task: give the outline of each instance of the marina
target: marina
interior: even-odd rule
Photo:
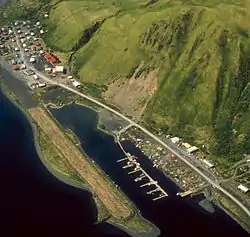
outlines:
[[[133,167],[133,170],[128,172],[128,176],[137,172],[139,173],[137,178],[134,179],[135,182],[141,181],[144,177],[145,182],[138,187],[142,188],[148,186],[155,186],[156,188],[146,192],[146,194],[151,195],[155,194],[157,192],[160,194],[152,199],[155,201],[163,198],[168,196],[167,192],[165,192],[163,188],[161,188],[157,181],[156,181],[141,167],[140,163],[136,161],[136,157],[131,155],[130,153],[126,153],[127,157],[119,160],[117,161],[118,163],[122,162],[127,161],[126,164],[121,168],[126,169]]]

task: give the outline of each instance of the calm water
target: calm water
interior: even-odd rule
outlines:
[[[213,236],[228,236],[236,237],[248,235],[239,225],[218,208],[214,214],[209,214],[199,207],[193,199],[181,199],[175,196],[178,188],[159,171],[152,168],[152,163],[131,143],[127,141],[123,144],[127,151],[140,157],[140,161],[143,166],[168,192],[170,196],[164,199],[154,202],[149,195],[145,195],[146,189],[141,189],[133,180],[135,177],[130,176],[120,167],[123,166],[115,161],[125,156],[123,154],[115,143],[112,137],[102,132],[96,128],[97,124],[97,114],[91,109],[74,104],[72,104],[59,109],[51,109],[51,112],[64,127],[72,129],[76,134],[82,143],[82,147],[87,154],[100,165],[105,172],[115,181],[136,205],[143,215],[161,229],[163,236]]]
[[[31,126],[21,111],[5,97],[0,89],[0,185],[1,189],[0,202],[0,236],[56,236],[111,236],[111,233],[117,233],[113,236],[125,236],[124,233],[110,225],[106,224],[94,225],[97,215],[96,207],[91,194],[85,191],[67,185],[60,181],[47,171],[45,167],[38,157],[34,144]]]

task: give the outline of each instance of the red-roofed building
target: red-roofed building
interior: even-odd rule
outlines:
[[[56,57],[49,53],[45,53],[44,56],[46,60],[53,64],[57,62],[58,61]]]
[[[19,70],[19,67],[16,65],[12,67],[12,70]]]

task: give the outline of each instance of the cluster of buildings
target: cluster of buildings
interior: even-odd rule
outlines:
[[[179,137],[173,137],[169,139],[171,140],[170,141],[175,144],[179,146],[181,146],[186,150],[188,154],[193,154],[199,151],[199,148],[195,146],[190,145],[189,143],[183,142],[182,141]],[[206,159],[201,159],[202,164],[207,168],[210,169],[215,167],[215,165]]]
[[[33,24],[29,21],[20,21],[18,20],[14,22],[15,28],[22,45],[20,46],[22,47],[26,57],[28,58],[30,63],[34,65],[38,70],[42,70],[44,68],[45,73],[52,77],[59,77],[67,73],[65,66],[59,65],[60,61],[57,56],[50,52],[47,52],[44,46],[44,44],[40,37],[40,36],[48,31],[44,29],[39,21]],[[74,87],[77,88],[81,87],[81,85],[78,81],[74,81],[73,77],[69,79]],[[40,87],[39,83],[35,83],[35,84],[30,87],[34,88]],[[19,49],[17,46],[14,50],[18,53]],[[18,70],[16,66],[13,70]],[[37,80],[40,78],[33,78]]]
[[[153,167],[160,168],[168,173],[174,181],[178,183],[184,190],[195,189],[199,188],[204,182],[201,177],[188,167],[179,159],[178,160],[174,154],[158,145],[153,141],[147,138],[143,140],[143,134],[134,127],[132,132],[127,131],[123,133],[123,139],[129,139],[133,141],[136,145],[136,147],[140,148],[143,153],[153,162]],[[177,141],[176,137],[173,141]]]

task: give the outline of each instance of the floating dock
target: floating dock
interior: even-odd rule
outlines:
[[[130,175],[133,174],[137,172],[141,172],[140,176],[134,179],[135,182],[137,182],[143,179],[143,178],[148,179],[148,182],[144,183],[145,184],[140,185],[141,188],[146,186],[155,185],[156,187],[156,188],[152,190],[147,192],[148,195],[152,194],[156,192],[160,192],[159,196],[154,198],[153,201],[155,201],[157,200],[168,196],[167,192],[165,192],[165,190],[161,188],[157,181],[156,181],[141,167],[139,162],[137,161],[135,156],[133,156],[129,153],[126,152],[123,148],[119,140],[119,137],[117,137],[117,142],[123,152],[126,156],[126,157],[117,161],[117,162],[121,162],[127,160],[128,160],[127,165],[123,166],[124,169],[134,166],[136,167],[131,171],[127,173]]]

